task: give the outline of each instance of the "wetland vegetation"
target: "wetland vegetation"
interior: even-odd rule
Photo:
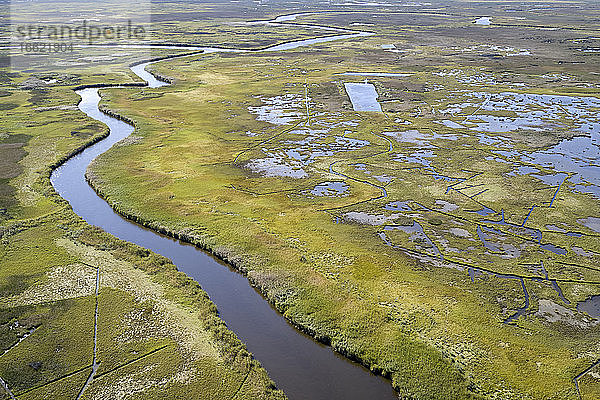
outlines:
[[[600,116],[599,60],[599,6],[594,2],[394,2],[278,2],[263,3],[155,2],[149,43],[167,37],[171,43],[195,46],[193,54],[150,64],[144,68],[172,84],[159,87],[101,87],[100,109],[136,126],[132,134],[92,162],[86,176],[91,186],[122,216],[210,251],[242,273],[289,322],[341,354],[388,378],[402,399],[597,399],[600,395]],[[202,287],[165,258],[88,225],[52,188],[49,173],[69,156],[109,134],[106,126],[80,112],[74,88],[102,84],[140,84],[129,64],[191,51],[183,48],[129,49],[122,55],[102,58],[102,49],[81,49],[94,62],[69,64],[61,70],[2,70],[0,189],[1,211],[0,326],[0,398],[176,398],[185,394],[209,399],[285,397],[264,369],[223,321]],[[64,2],[65,10],[78,8],[75,3]],[[300,48],[285,43],[300,40]]]

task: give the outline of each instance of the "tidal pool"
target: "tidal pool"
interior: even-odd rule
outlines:
[[[293,123],[305,115],[302,112],[304,106],[302,102],[302,98],[298,95],[294,94],[287,94],[268,98],[260,98],[264,105],[253,107],[248,107],[248,109],[251,113],[255,114],[258,121],[263,121],[278,125],[283,125]]]
[[[359,223],[359,224],[376,226],[383,225],[387,223],[391,223],[398,218],[399,214],[393,214],[389,216],[384,214],[371,214],[363,212],[352,211],[344,214],[344,219],[348,221]]]
[[[585,300],[577,304],[577,310],[581,312],[585,312],[591,316],[596,318],[600,318],[600,295],[595,295],[597,296],[592,296]]]
[[[430,237],[426,234],[421,225],[417,222],[413,220],[413,224],[408,226],[400,225],[385,225],[384,230],[388,231],[399,230],[409,235],[409,240],[416,243],[415,246],[418,250],[422,250],[429,253],[433,253],[433,255],[443,260],[442,254],[439,249]]]
[[[464,126],[453,121],[449,120],[444,120],[440,122],[440,123],[447,127],[455,129],[461,129],[465,128]]]
[[[277,157],[272,156],[269,157],[252,160],[246,164],[246,167],[255,172],[267,177],[286,177],[299,179],[308,177],[307,172],[302,167],[301,163],[293,163],[287,162]]]
[[[581,225],[585,226],[595,232],[600,233],[600,218],[596,217],[589,217],[585,219],[579,219],[578,221]]]
[[[519,158],[523,163],[534,164],[514,173],[527,172],[536,165],[562,172],[574,173],[568,180],[577,191],[594,195],[600,199],[600,119],[597,112],[600,107],[600,98],[589,96],[574,96],[508,92],[495,93],[485,92],[473,92],[466,95],[472,98],[477,98],[481,102],[467,102],[451,104],[439,112],[444,114],[462,112],[468,107],[476,107],[476,112],[466,117],[463,123],[469,125],[469,129],[478,132],[480,143],[498,147],[502,145],[512,147],[512,140],[498,135],[490,136],[484,133],[507,133],[522,130],[542,132],[572,127],[576,136],[564,140],[548,149],[529,152],[514,150],[509,156]],[[459,124],[447,119],[446,127],[459,128]],[[510,116],[497,116],[498,111],[509,112]],[[496,149],[494,153],[501,154]]]
[[[309,193],[314,196],[327,197],[333,197],[346,195],[349,190],[349,186],[344,182],[338,181],[333,182],[324,182],[317,185],[312,189]]]
[[[409,206],[410,201],[394,201],[396,202],[391,202],[386,204],[383,208],[387,210],[396,211],[413,211],[413,209]]]

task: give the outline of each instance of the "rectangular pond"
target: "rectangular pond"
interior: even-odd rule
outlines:
[[[378,95],[373,84],[366,83],[345,83],[345,89],[353,105],[354,111],[369,111],[382,112],[381,105],[377,102]]]

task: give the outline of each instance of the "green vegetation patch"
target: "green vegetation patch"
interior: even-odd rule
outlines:
[[[560,171],[525,159],[532,153],[547,150],[570,138],[582,121],[565,111],[556,111],[556,120],[502,132],[484,130],[488,119],[506,124],[525,112],[547,110],[535,95],[581,95],[578,86],[588,85],[587,95],[597,96],[596,81],[581,65],[557,63],[567,57],[584,58],[559,42],[571,33],[550,31],[551,45],[527,27],[483,31],[467,17],[447,14],[388,13],[378,22],[352,11],[302,17],[309,21],[338,25],[367,23],[377,36],[270,54],[209,54],[153,64],[158,74],[175,78],[175,85],[156,89],[109,90],[104,93],[104,106],[136,121],[136,141],[107,152],[93,163],[89,175],[93,185],[120,213],[187,238],[243,270],[286,317],[338,351],[390,376],[401,394],[418,398],[578,398],[573,378],[597,359],[598,321],[576,310],[576,303],[597,292],[597,235],[576,221],[598,214],[598,200],[568,180],[559,188]],[[342,76],[347,71],[407,73],[401,77],[366,77],[377,89],[384,113],[354,113],[342,84],[364,82],[365,77]],[[485,110],[487,99],[508,92],[538,101],[523,111],[512,100],[495,110]],[[523,70],[533,59],[517,53],[523,47],[536,54],[536,66]],[[381,48],[393,42],[397,51]],[[551,75],[571,77],[554,81]],[[594,118],[593,106],[585,111]]]

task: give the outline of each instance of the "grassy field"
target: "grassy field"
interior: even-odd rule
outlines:
[[[588,121],[594,125],[597,105],[577,105],[584,111],[551,111],[538,122],[529,113],[549,107],[539,95],[580,97],[598,95],[597,56],[573,50],[574,40],[595,34],[594,22],[576,24],[567,13],[555,16],[562,6],[554,5],[546,12],[521,12],[518,19],[494,6],[487,10],[501,15],[494,27],[474,27],[469,12],[389,13],[380,20],[367,13],[348,12],[306,16],[301,22],[340,26],[364,26],[378,35],[275,54],[214,54],[155,64],[152,68],[177,80],[174,86],[152,90],[103,90],[104,106],[137,122],[136,142],[104,154],[87,174],[94,186],[120,212],[150,226],[162,228],[210,250],[245,272],[286,317],[341,352],[391,376],[395,387],[408,398],[545,398],[578,399],[574,378],[598,359],[598,321],[576,310],[577,303],[598,292],[598,232],[579,222],[600,212],[592,183],[576,184],[579,171],[568,171],[561,185],[561,170],[536,161],[545,150],[588,133],[576,130]],[[379,94],[384,114],[353,113],[342,83],[362,81],[366,78],[335,75],[348,71],[409,73],[404,77],[369,77]],[[582,398],[597,397],[594,371],[578,380]],[[519,123],[519,118],[529,118],[517,128],[497,132],[489,121]],[[526,109],[519,105],[507,92],[530,96]],[[589,21],[597,11],[590,8],[579,12]],[[319,191],[319,187],[336,187],[342,181],[342,191]],[[383,50],[381,45],[394,44],[396,52]],[[502,107],[487,109],[495,97]],[[565,28],[545,31],[544,25]]]
[[[76,107],[79,98],[71,89],[86,84],[132,82],[132,76],[127,64],[147,57],[146,53],[133,50],[124,58],[103,59],[56,70],[21,71],[4,68],[0,69],[0,108],[2,112],[0,132],[0,377],[6,386],[0,389],[0,399],[47,399],[132,399],[196,398],[209,399],[282,399],[286,396],[275,387],[266,372],[218,317],[216,308],[198,284],[181,273],[167,260],[138,247],[116,239],[82,221],[52,189],[49,179],[51,169],[76,150],[106,135],[106,127],[84,116]],[[82,390],[95,362],[99,365],[93,380]],[[94,358],[94,322],[97,318],[97,350]],[[158,56],[172,52],[158,50],[151,55]],[[96,58],[93,49],[88,55]]]
[[[50,168],[78,147],[106,134],[104,127],[85,118],[76,108],[77,98],[67,84],[39,89],[24,89],[23,84],[29,76],[3,73],[3,96],[0,101],[4,109],[0,142],[2,183],[2,197],[0,293],[0,376],[7,384],[13,395],[20,399],[75,399],[90,373],[93,360],[94,323],[97,304],[97,360],[99,367],[95,377],[81,398],[175,398],[192,393],[198,398],[275,398],[284,398],[283,394],[275,389],[267,374],[217,316],[216,308],[199,286],[181,273],[167,260],[114,238],[83,223],[54,192],[48,179]],[[121,74],[112,78],[125,81],[128,76]],[[0,398],[10,398],[3,390]]]

